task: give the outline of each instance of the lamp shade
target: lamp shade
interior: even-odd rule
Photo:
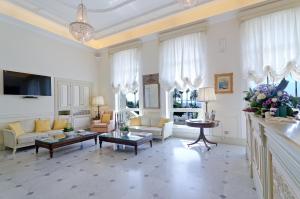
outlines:
[[[198,96],[198,100],[201,101],[205,102],[214,101],[216,100],[216,97],[214,88],[210,87],[203,87],[205,88],[200,88],[199,91]]]
[[[94,106],[99,106],[104,105],[104,100],[103,96],[95,96],[97,97],[93,97],[93,102],[92,102]]]

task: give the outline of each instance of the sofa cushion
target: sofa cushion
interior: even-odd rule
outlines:
[[[160,120],[159,116],[158,118],[151,118],[151,122],[150,120],[151,124],[151,127],[158,127]]]
[[[61,134],[64,132],[61,130],[52,130],[44,133],[47,134],[48,136],[59,135],[57,134]]]
[[[35,121],[35,131],[38,132],[46,132],[51,130],[50,124],[50,120],[49,119],[43,120],[39,119]]]
[[[157,127],[158,127],[162,128],[165,124],[166,123],[170,122],[170,119],[166,118],[160,118],[160,120]]]
[[[23,144],[34,143],[35,139],[36,139],[38,134],[34,133],[25,133],[21,135],[17,138],[18,145],[19,144]]]
[[[150,118],[142,116],[141,119],[141,126],[150,126],[151,125],[150,120]]]
[[[140,126],[141,124],[141,117],[133,117],[135,118],[131,118],[129,123],[130,123],[131,126]]]
[[[154,137],[155,136],[162,136],[162,128],[155,127],[141,126],[130,126],[129,129],[130,131],[135,132],[141,132],[152,133]]]
[[[22,126],[21,126],[20,122],[14,122],[16,123],[11,123],[8,125],[11,131],[12,130],[16,135],[16,137],[18,137],[23,134],[25,133]]]
[[[35,131],[35,120],[33,119],[30,119],[21,121],[20,122],[25,132],[26,133],[30,133]]]
[[[53,130],[60,130],[66,128],[68,125],[68,121],[65,119],[55,119],[54,121]]]

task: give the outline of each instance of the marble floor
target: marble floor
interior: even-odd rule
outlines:
[[[83,146],[77,144],[56,150],[53,159],[49,159],[48,151],[42,148],[36,156],[33,148],[19,151],[14,158],[7,152],[0,152],[0,199],[21,199],[25,198],[36,199],[79,199],[90,198],[113,199],[149,199],[153,198],[172,199],[241,199],[257,199],[256,192],[248,173],[247,164],[245,158],[245,151],[243,147],[220,144],[208,152],[200,145],[189,148],[185,145],[191,141],[175,138],[171,138],[164,142],[155,142],[152,149],[147,143],[141,147],[137,156],[134,155],[133,149],[128,147],[124,150],[113,151],[113,144],[104,144],[104,149],[99,149],[99,146],[95,146],[93,141],[84,142]]]

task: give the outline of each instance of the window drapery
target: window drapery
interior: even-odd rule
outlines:
[[[138,90],[139,83],[140,67],[140,53],[138,48],[132,48],[134,49],[130,49],[117,52],[112,55],[111,63],[112,77],[112,85],[115,92],[121,92],[125,94],[130,92],[134,92]]]
[[[250,80],[252,80],[256,83],[260,83],[264,81],[268,75],[276,82],[290,74],[296,80],[300,80],[300,7],[297,7],[254,18],[246,21],[241,24],[242,61],[243,60],[244,75]]]
[[[195,89],[199,88],[203,80],[203,76],[206,65],[206,36],[204,32],[195,33],[182,36],[164,41],[160,45],[160,84],[164,89],[169,91],[174,88],[184,89],[188,87]]]

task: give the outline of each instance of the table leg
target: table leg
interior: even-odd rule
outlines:
[[[206,136],[204,139],[205,139],[207,143],[211,144],[215,144],[217,147],[218,143],[207,140]]]
[[[100,148],[102,148],[102,141],[100,139],[99,142]]]
[[[197,143],[202,139],[203,139],[204,133],[204,129],[202,128],[200,128],[200,133],[197,139],[197,140],[192,143],[188,144],[188,146],[193,145]]]
[[[94,137],[95,143],[96,146],[97,144],[97,136]]]
[[[150,146],[152,149],[152,140],[150,140]]]
[[[49,150],[50,158],[53,158],[53,148],[51,146]]]
[[[35,146],[36,150],[36,154],[38,154],[39,145],[38,147],[37,145]]]
[[[137,145],[134,146],[135,154],[136,156],[137,154]]]

